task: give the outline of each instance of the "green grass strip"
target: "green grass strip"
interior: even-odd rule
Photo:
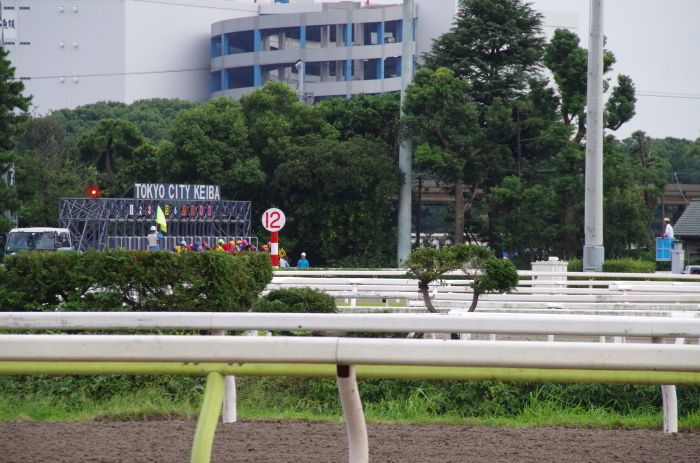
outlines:
[[[514,368],[406,366],[356,365],[357,378],[432,379],[514,381],[595,383],[630,384],[664,384],[700,386],[700,373],[689,372],[611,370],[540,369]],[[213,371],[222,375],[255,376],[336,377],[336,365],[316,364],[228,364],[211,363],[191,364],[159,362],[0,362],[0,375],[32,375],[36,374],[59,375],[97,375],[116,374],[139,375],[173,375],[206,376]]]

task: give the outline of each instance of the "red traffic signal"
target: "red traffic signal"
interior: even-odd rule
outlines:
[[[93,188],[89,188],[88,193],[89,196],[93,198],[95,198],[99,196],[99,189],[95,187],[91,187]]]

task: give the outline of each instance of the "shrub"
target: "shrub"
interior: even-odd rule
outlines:
[[[656,266],[654,262],[648,262],[639,260],[625,259],[618,260],[613,260],[605,261],[602,266],[602,272],[621,273],[654,273],[656,269]]]
[[[26,252],[6,257],[4,266],[0,271],[0,296],[4,302],[3,309],[9,311],[62,310],[83,311],[234,311],[246,311],[256,302],[259,294],[272,279],[272,270],[269,257],[266,253],[187,252],[178,254],[165,251],[102,251],[90,250],[84,253],[70,252],[56,252],[48,253]]]
[[[575,258],[571,260],[570,260],[567,265],[567,271],[570,272],[581,272],[583,271],[583,267],[582,260],[580,259]]]
[[[259,299],[251,309],[255,312],[282,312],[305,313],[337,313],[337,308],[333,297],[320,291],[309,288],[289,288],[285,289],[279,289],[270,291],[267,295]]]

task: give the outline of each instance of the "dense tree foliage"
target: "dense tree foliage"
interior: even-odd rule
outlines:
[[[387,265],[394,250],[395,220],[385,204],[387,196],[396,194],[402,178],[401,172],[386,154],[382,144],[358,137],[343,141],[330,139],[318,140],[310,146],[298,150],[293,159],[280,165],[275,174],[275,185],[285,209],[293,219],[291,226],[307,253],[335,265],[349,262]]]
[[[88,184],[98,185],[100,176],[95,168],[82,164],[70,151],[71,144],[61,115],[56,114],[47,117],[32,119],[25,125],[26,132],[17,139],[16,186],[18,195],[22,200],[17,214],[24,226],[55,226],[59,215],[59,197],[78,197],[83,195],[85,188]]]
[[[461,3],[452,30],[435,40],[406,95],[403,107],[406,116],[399,121],[398,94],[366,95],[328,99],[313,107],[300,103],[296,94],[285,82],[269,82],[237,101],[222,97],[201,105],[177,100],[144,100],[128,105],[112,102],[97,103],[31,120],[23,137],[17,125],[0,135],[0,142],[16,142],[18,190],[22,204],[18,211],[23,224],[56,224],[58,197],[79,195],[89,184],[111,185],[104,194],[117,197],[135,182],[221,184],[224,199],[252,200],[254,234],[263,238],[267,233],[256,220],[265,209],[278,206],[289,218],[281,236],[282,245],[294,257],[304,250],[314,265],[382,266],[394,262],[396,212],[391,200],[403,179],[396,166],[399,139],[413,137],[415,169],[424,178],[434,180],[456,198],[452,218],[455,244],[476,237],[499,257],[506,255],[525,268],[533,260],[553,255],[572,259],[582,250],[586,127],[587,51],[580,47],[578,36],[570,31],[557,30],[548,45],[542,35],[542,17],[522,0],[472,0]],[[652,225],[669,171],[680,182],[700,182],[690,175],[700,169],[700,142],[673,139],[653,140],[640,131],[621,143],[608,135],[604,141],[605,247],[610,258],[647,246],[653,236]],[[635,87],[629,76],[619,76],[614,83],[606,80],[605,128],[611,133],[635,116]],[[604,60],[605,72],[611,71],[616,57],[606,50]],[[0,156],[7,156],[10,148],[0,143]],[[0,206],[8,198],[0,190]],[[24,109],[19,103],[12,117]]]
[[[400,101],[398,93],[384,93],[377,95],[368,95],[364,94],[354,95],[350,98],[331,98],[323,101],[318,105],[327,121],[339,132],[340,140],[346,140],[353,137],[358,136],[374,141],[386,143],[388,151],[393,152],[395,158],[398,154],[399,122]]]
[[[452,30],[434,41],[430,51],[423,56],[426,67],[433,69],[444,67],[453,70],[458,78],[466,79],[474,87],[471,93],[474,101],[489,106],[496,98],[509,101],[527,93],[527,80],[535,75],[541,66],[541,59],[545,41],[542,35],[542,15],[532,10],[530,6],[518,0],[471,0],[461,3]]]
[[[21,81],[15,80],[15,69],[7,58],[9,52],[0,46],[0,177],[7,178],[8,173],[16,159],[13,149],[15,145],[15,137],[23,131],[22,123],[27,119],[26,113],[29,109],[31,98],[23,95],[24,85]],[[16,194],[9,182],[0,182],[0,213],[11,210],[16,210],[18,206]],[[9,230],[12,222],[3,215],[0,219],[0,232]]]
[[[237,198],[240,192],[262,186],[266,176],[260,167],[259,157],[253,156],[249,145],[248,132],[241,104],[234,100],[222,97],[212,100],[191,110],[183,110],[177,115],[170,142],[163,142],[158,145],[159,156],[158,167],[161,179],[170,183],[183,183],[220,185],[224,196],[231,199]]]
[[[455,202],[455,244],[463,244],[464,230],[464,211],[472,202],[477,190],[491,171],[508,163],[507,154],[497,140],[504,140],[513,129],[509,111],[498,98],[489,106],[484,117],[485,124],[480,124],[479,107],[469,99],[470,86],[465,80],[456,78],[451,70],[444,68],[433,71],[424,68],[417,73],[412,84],[406,90],[404,109],[406,116],[403,120],[406,132],[413,136],[418,147],[415,154],[415,163],[435,173],[439,179],[454,186]]]
[[[120,164],[126,164],[131,160],[134,149],[138,147],[144,142],[140,130],[134,125],[128,122],[114,119],[104,119],[99,121],[93,130],[83,133],[78,140],[78,149],[83,160],[102,169],[106,172],[110,185],[114,188],[118,197],[122,197],[126,190],[117,175],[117,170]]]
[[[347,99],[333,99],[314,108],[300,103],[294,91],[285,83],[271,82],[238,100],[219,98],[200,105],[174,100],[150,100],[127,105],[119,103],[98,103],[71,110],[63,110],[28,122],[26,135],[19,139],[18,190],[22,198],[20,217],[23,225],[56,225],[58,218],[58,198],[83,196],[88,185],[101,185],[104,197],[120,197],[133,182],[221,184],[223,199],[253,201],[253,233],[265,240],[267,233],[256,220],[266,208],[279,207],[287,214],[288,222],[281,236],[283,245],[294,257],[304,249],[314,265],[386,266],[393,262],[395,249],[395,210],[386,200],[396,194],[402,178],[393,161],[397,135],[398,98],[394,95],[360,96]]]
[[[72,110],[64,109],[54,112],[63,116],[67,133],[78,136],[82,133],[93,130],[100,120],[107,119],[115,119],[130,122],[138,127],[145,139],[153,143],[157,143],[163,140],[169,139],[176,115],[183,109],[192,109],[199,104],[177,99],[167,99],[157,98],[146,100],[139,100],[129,105],[118,102],[99,102],[82,106]]]
[[[455,197],[455,242],[460,243],[480,222],[471,220],[476,207],[487,214],[486,229],[480,231],[483,240],[500,256],[514,256],[523,267],[529,261],[555,255],[571,259],[582,250],[585,158],[587,71],[588,52],[579,46],[579,38],[568,30],[557,30],[549,44],[545,43],[542,32],[542,17],[521,0],[473,0],[461,4],[452,29],[434,41],[431,51],[424,55],[425,66],[437,74],[445,67],[453,71],[455,83],[446,86],[438,79],[426,79],[427,74],[417,73],[412,90],[421,88],[423,107],[411,108],[408,97],[405,108],[410,135],[419,140],[415,156],[417,166],[442,182]],[[621,150],[613,137],[605,140],[605,207],[606,249],[609,257],[634,246],[647,246],[651,233],[649,223],[663,187],[663,168],[649,153],[632,155],[630,149]],[[614,132],[633,117],[636,99],[634,85],[630,77],[621,75],[614,86],[605,81],[605,89],[609,91],[604,113],[605,128]],[[462,115],[458,129],[445,116],[455,110],[445,105],[447,89],[463,89],[459,98],[453,95],[452,100],[458,108],[473,105],[478,116],[476,124],[468,125],[470,118]],[[453,139],[456,132],[461,140],[480,139],[470,148],[475,155],[467,162],[455,163],[456,156],[445,156],[445,148],[458,146]],[[604,69],[608,73],[615,62],[614,54],[605,50]],[[546,66],[551,73],[553,87],[543,72]],[[422,119],[424,130],[417,130],[416,119]],[[426,138],[425,133],[434,133],[433,139]]]

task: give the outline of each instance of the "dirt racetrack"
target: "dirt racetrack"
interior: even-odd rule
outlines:
[[[482,463],[508,462],[627,463],[695,463],[700,461],[700,433],[663,434],[659,431],[589,430],[557,428],[524,429],[402,424],[368,425],[371,463],[477,462]],[[60,422],[10,421],[0,423],[0,463],[36,462],[71,463],[94,462],[115,463],[168,462],[188,462],[196,424],[192,421],[112,422]],[[219,424],[212,453],[212,462],[301,463],[348,462],[347,442],[344,424],[284,422],[267,421]]]

